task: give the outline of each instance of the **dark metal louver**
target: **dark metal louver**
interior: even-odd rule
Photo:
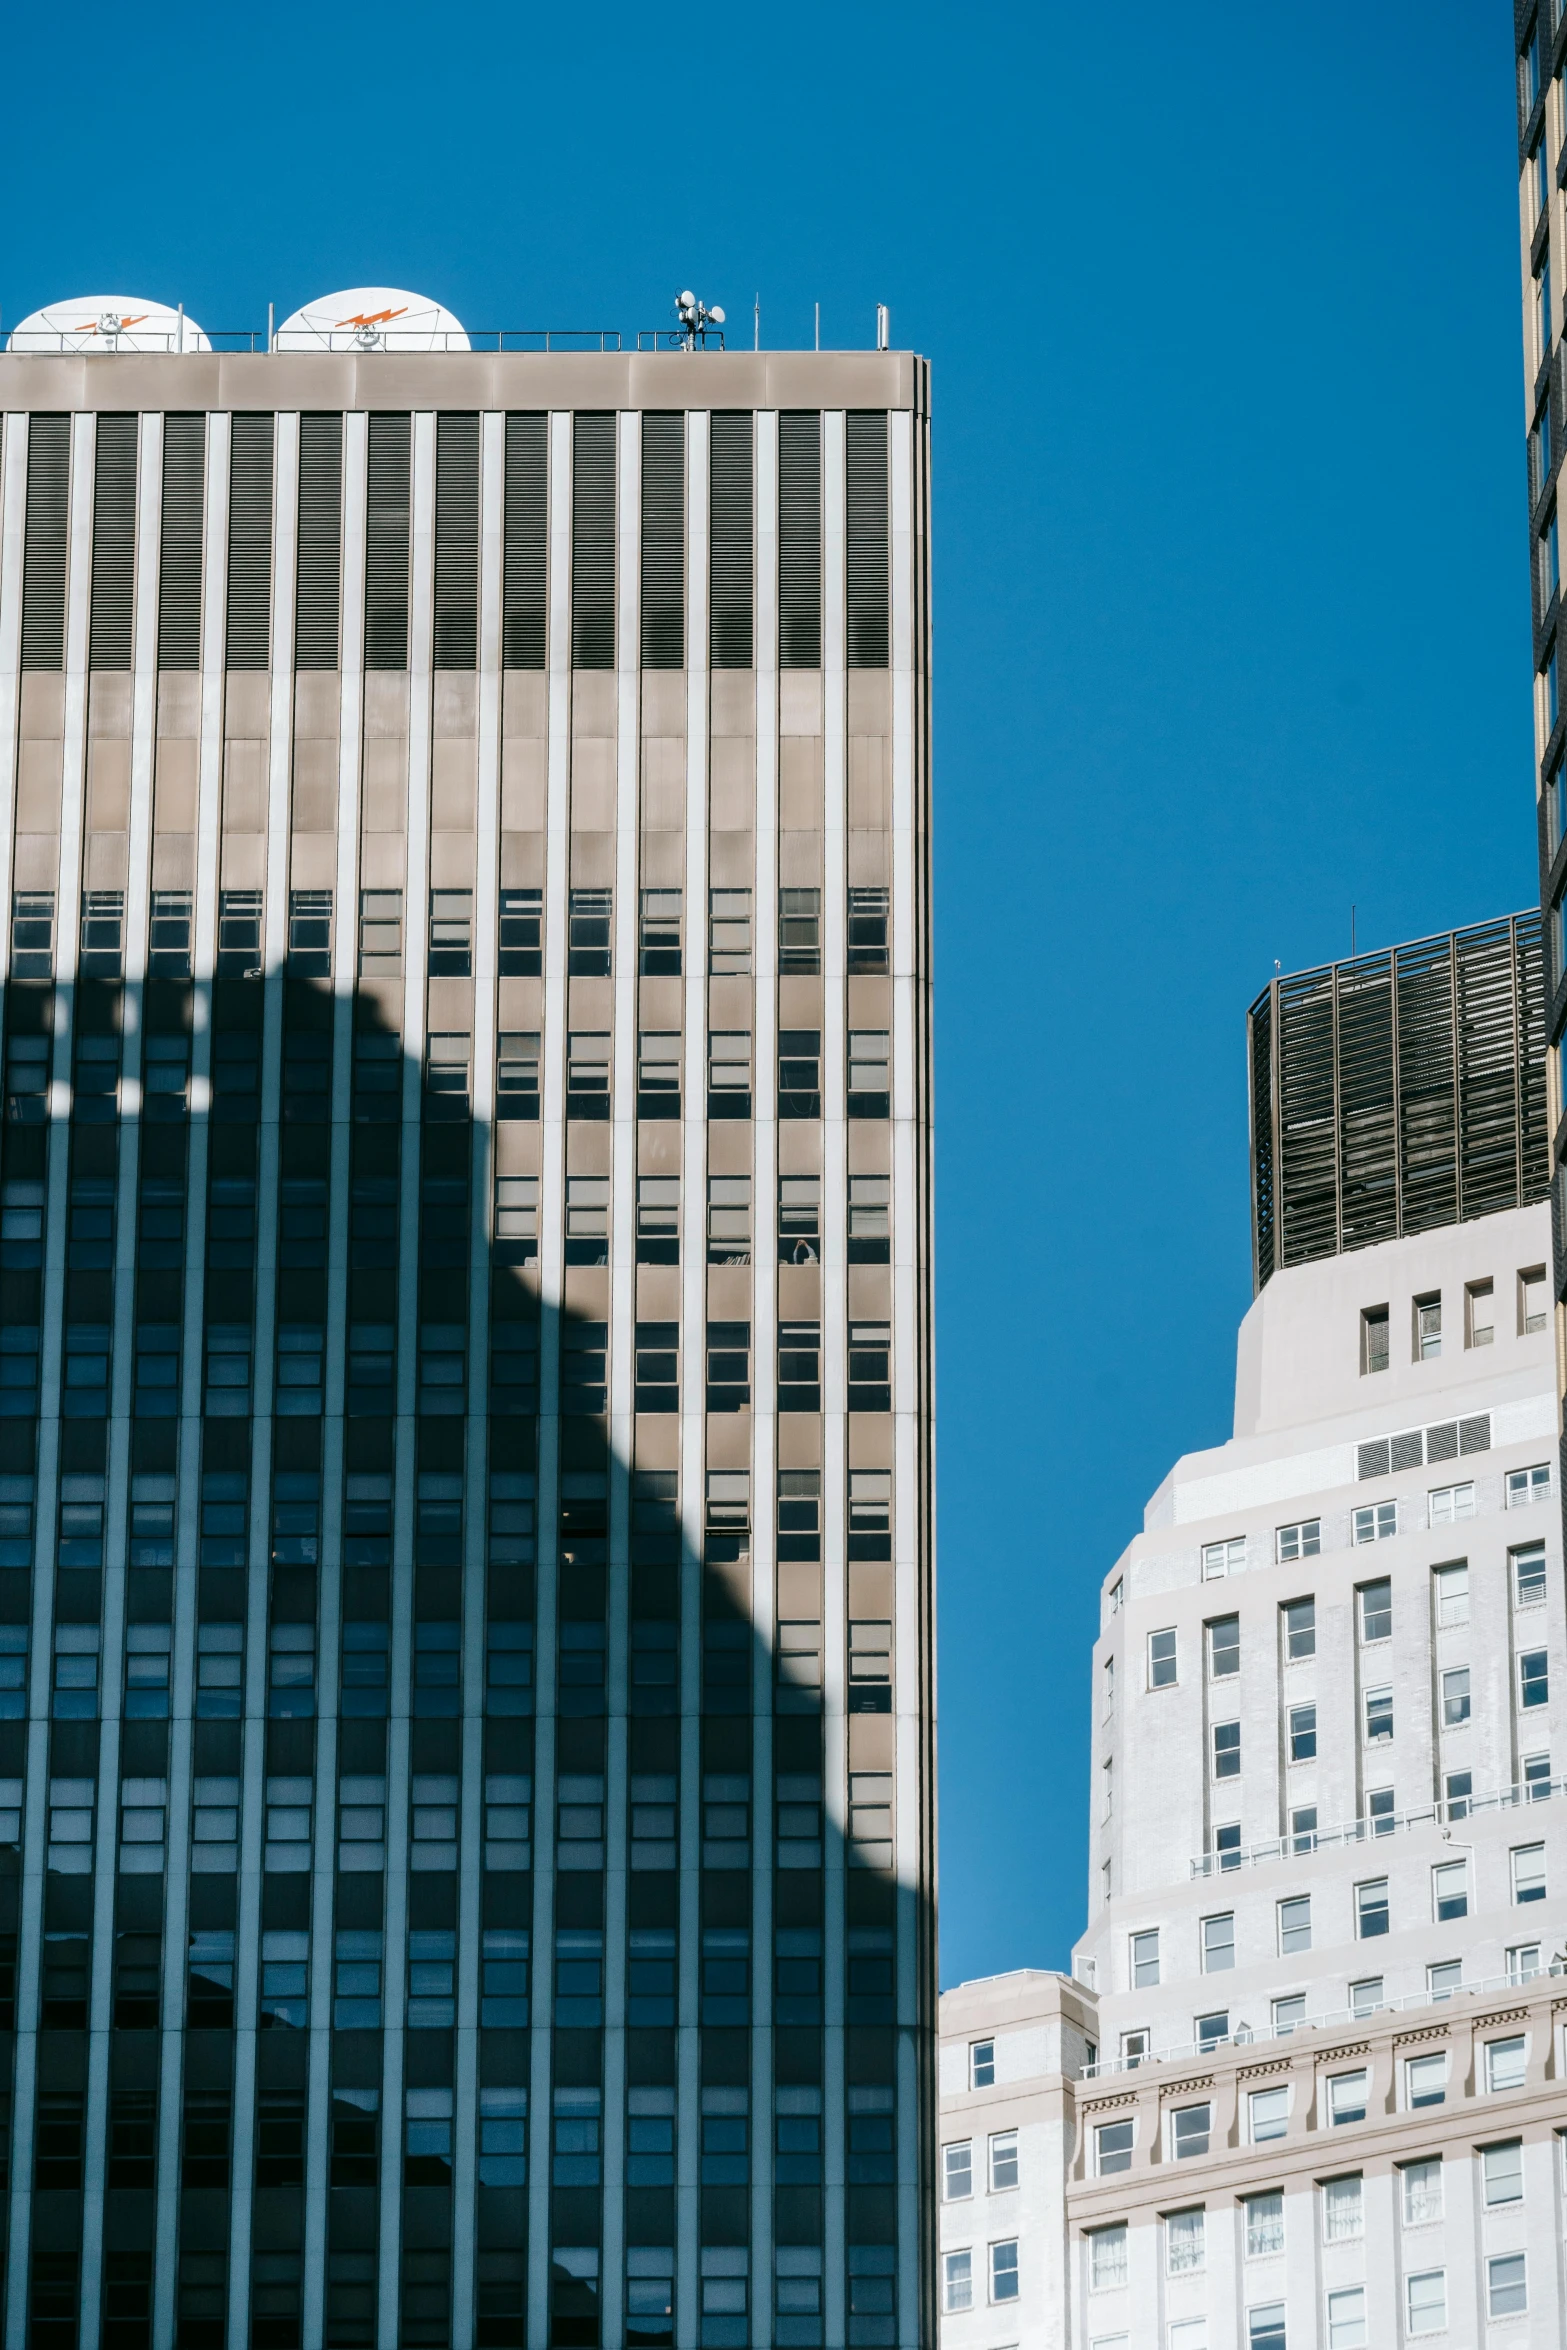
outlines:
[[[615,654],[615,416],[611,413],[578,413],[574,420],[572,546],[572,667],[593,670],[613,669]]]
[[[69,502],[70,418],[62,413],[31,416],[27,444],[27,478],[23,568],[21,664],[24,671],[62,671],[65,658],[65,616]]]
[[[368,421],[366,548],[365,665],[368,670],[399,671],[408,667],[410,514],[411,420],[407,414],[372,413]]]
[[[231,670],[264,670],[269,666],[274,458],[274,416],[240,411],[232,418],[225,664]]]
[[[206,421],[205,415],[169,414],[164,421],[160,532],[158,662],[159,669],[191,671],[200,668]]]
[[[434,666],[439,669],[473,671],[477,666],[479,510],[479,421],[477,413],[441,412],[436,418],[436,448]]]
[[[89,669],[96,671],[128,671],[132,665],[135,557],[138,417],[133,413],[104,413],[96,420],[89,643]]]
[[[754,421],[751,412],[715,411],[711,421],[710,478],[710,659],[713,669],[750,669],[753,665],[754,501]]]
[[[846,418],[846,550],[847,666],[852,669],[886,669],[889,664],[889,531],[888,420],[885,412],[849,411]]]
[[[1543,1199],[1548,1183],[1542,935],[1539,916],[1524,914],[1276,980],[1249,1012],[1255,1281],[1259,1290],[1277,1269]]]
[[[339,413],[305,413],[301,415],[295,647],[296,669],[315,671],[335,671],[340,663],[343,419]]]
[[[641,661],[647,669],[680,670],[685,660],[684,598],[685,414],[648,411],[642,421],[641,496]]]
[[[543,413],[513,412],[505,417],[505,448],[503,626],[503,666],[508,669],[543,670],[546,666],[547,624],[547,420]]]
[[[779,659],[783,669],[817,669],[821,667],[822,541],[821,494],[821,418],[819,412],[782,411],[779,422]]]

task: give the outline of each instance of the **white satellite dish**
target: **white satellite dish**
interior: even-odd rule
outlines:
[[[209,339],[193,320],[163,303],[116,294],[94,294],[52,304],[25,317],[9,334],[7,347],[12,353],[61,354],[167,353],[209,351]]]
[[[319,297],[297,310],[276,329],[275,347],[278,352],[397,352],[466,351],[471,348],[468,335],[454,314],[429,298],[404,290],[382,287],[362,287]]]

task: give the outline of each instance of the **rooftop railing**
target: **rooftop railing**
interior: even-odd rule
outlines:
[[[1432,1823],[1448,1827],[1468,1819],[1548,1800],[1567,1789],[1567,1779],[1529,1781],[1503,1789],[1343,1823],[1325,1829],[1297,1831],[1226,1851],[1216,1850],[1189,1860],[1190,1878],[1204,1879],[1285,1858],[1303,1858],[1319,1852],[1361,1845]]]
[[[417,343],[385,343],[370,329],[363,341],[338,346],[338,355],[387,353],[393,356],[451,353],[517,353],[620,352],[624,346],[622,330],[609,328],[497,327],[421,335]],[[139,334],[125,355],[194,355],[199,351],[267,353],[270,344],[267,329],[196,330],[192,325],[183,337],[172,327],[166,337]],[[11,356],[115,355],[120,347],[109,337],[85,337],[79,330],[51,336],[29,327],[25,347],[3,346]],[[724,335],[715,329],[690,338],[679,329],[637,329],[634,349],[643,352],[725,348]],[[273,336],[271,347],[279,356],[328,352],[332,345],[296,328]],[[204,339],[199,345],[194,339],[198,330]]]

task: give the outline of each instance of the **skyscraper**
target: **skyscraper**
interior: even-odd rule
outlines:
[[[185,315],[100,297],[23,322],[0,366],[0,786],[6,964],[0,1268],[0,1896],[12,2161],[5,2285],[7,2347],[917,2344],[930,2331],[925,2212],[933,2013],[925,370],[909,355],[479,350],[438,306],[375,288],[309,306],[259,349],[220,353]]]
[[[1233,1437],[1177,1461],[1105,1584],[1093,1661],[1089,1916],[1069,1981],[1031,1972],[958,1987],[942,1999],[942,2282],[945,2350],[1370,2350],[1423,2337],[1558,2344],[1565,2326],[1559,2257],[1567,2184],[1562,2098],[1567,1861],[1561,1721],[1567,1660],[1556,1436],[1540,932],[1532,912],[1273,982],[1250,1010],[1255,1299],[1239,1333]]]

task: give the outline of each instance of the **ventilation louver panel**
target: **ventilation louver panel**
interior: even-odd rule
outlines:
[[[820,669],[821,663],[822,556],[821,470],[821,417],[817,411],[783,411],[779,421],[779,598],[780,666],[785,669]]]
[[[446,670],[471,671],[477,668],[479,506],[479,421],[477,413],[442,412],[436,418],[436,465],[434,667]]]
[[[407,414],[373,413],[368,420],[366,541],[365,665],[367,670],[400,671],[408,667],[410,524],[411,419]]]
[[[542,671],[546,665],[547,627],[547,452],[546,419],[544,413],[513,412],[505,417],[505,444],[503,630],[503,666],[509,669]]]
[[[749,412],[715,411],[711,424],[711,491],[710,660],[715,669],[749,669],[753,666],[754,506],[754,419]]]
[[[339,668],[342,543],[343,418],[339,413],[305,413],[301,416],[295,658],[299,671],[331,671]]]
[[[846,570],[847,666],[852,669],[884,670],[889,664],[889,538],[888,420],[885,412],[849,411],[846,418]]]
[[[645,669],[680,670],[685,660],[684,596],[685,592],[685,419],[683,413],[647,412],[642,421],[641,500],[641,660]]]
[[[89,643],[89,669],[96,671],[127,671],[132,667],[135,564],[138,417],[134,414],[103,413],[96,422]]]
[[[170,414],[164,420],[161,502],[158,638],[158,668],[173,671],[193,671],[200,667],[202,602],[206,419],[202,414]]]
[[[615,658],[615,416],[611,413],[578,413],[574,419],[572,545],[572,667],[586,670],[612,670]]]
[[[24,671],[58,672],[64,669],[66,584],[69,508],[70,418],[62,413],[30,417],[27,448],[21,647],[21,665]]]
[[[269,667],[274,457],[274,418],[269,414],[240,412],[232,420],[225,666],[232,670],[264,670]]]

